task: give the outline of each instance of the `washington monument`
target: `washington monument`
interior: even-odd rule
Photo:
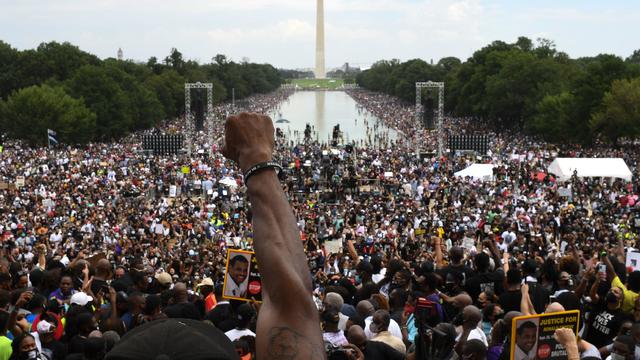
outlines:
[[[323,0],[317,0],[317,6],[316,29],[316,53],[315,76],[317,79],[321,79],[326,78],[325,65],[324,40],[324,11]]]

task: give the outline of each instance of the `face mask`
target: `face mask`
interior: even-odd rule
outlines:
[[[38,357],[38,351],[39,350],[35,349],[24,354],[24,359],[37,359]]]
[[[606,301],[609,303],[613,304],[618,302],[617,296],[614,293],[610,292],[606,294]]]

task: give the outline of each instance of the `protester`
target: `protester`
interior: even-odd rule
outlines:
[[[413,107],[385,95],[358,90],[348,90],[363,111],[371,112],[400,135],[394,138],[373,124],[364,123],[368,141],[324,143],[314,140],[313,128],[304,140],[280,132],[272,147],[254,149],[254,142],[267,141],[262,134],[249,142],[237,116],[229,122],[239,137],[222,143],[225,114],[243,111],[269,113],[292,93],[287,90],[246,99],[241,109],[225,103],[214,108],[217,127],[210,138],[200,131],[193,139],[192,154],[143,154],[138,133],[112,143],[94,143],[81,147],[30,148],[16,141],[4,141],[0,159],[0,305],[7,310],[0,354],[8,354],[8,340],[17,357],[32,351],[28,333],[38,334],[40,356],[93,353],[100,354],[101,340],[89,340],[96,327],[104,334],[104,347],[140,327],[170,317],[210,323],[224,333],[255,334],[255,352],[268,351],[268,344],[288,345],[292,337],[303,340],[305,357],[322,351],[322,338],[364,358],[405,358],[425,353],[422,345],[437,358],[509,358],[511,340],[520,344],[516,351],[531,352],[531,336],[511,339],[511,319],[517,314],[540,314],[566,309],[580,309],[579,356],[619,355],[629,357],[628,344],[640,346],[640,336],[630,336],[640,320],[638,267],[627,267],[627,257],[639,248],[638,184],[621,180],[574,177],[562,183],[545,171],[555,157],[622,157],[637,177],[638,144],[622,141],[618,149],[596,142],[590,147],[546,143],[514,133],[493,134],[472,119],[445,118],[445,134],[487,134],[493,139],[488,154],[435,156],[437,137],[431,132],[417,131]],[[262,308],[247,296],[250,267],[246,258],[226,259],[229,249],[255,251],[262,275]],[[456,177],[453,173],[475,162],[495,164],[493,181]],[[284,168],[279,180],[267,169],[244,180],[243,172],[254,163],[274,160]],[[183,121],[170,121],[153,130],[179,134],[187,129]],[[243,353],[254,353],[246,338],[236,344]],[[233,297],[247,299],[244,304],[224,296],[225,279]],[[418,332],[425,324],[436,330],[429,339]],[[267,120],[260,117],[264,134],[274,133]],[[306,320],[302,327],[287,314],[291,312]],[[258,151],[253,158],[239,144]],[[270,284],[279,284],[287,290],[277,292]],[[280,325],[272,325],[280,316],[288,319]],[[573,346],[567,333],[561,339]]]

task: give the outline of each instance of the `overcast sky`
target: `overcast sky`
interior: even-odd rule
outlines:
[[[281,68],[306,68],[314,66],[316,0],[14,0],[0,0],[0,39],[19,49],[35,48],[42,41],[68,41],[102,58],[115,57],[119,46],[123,49],[125,58],[144,61],[153,55],[163,60],[173,46],[178,48],[185,58],[207,62],[219,52],[238,61],[245,57],[254,62],[269,63]],[[481,47],[497,39],[513,42],[521,35],[533,38],[543,37],[555,41],[557,48],[573,57],[610,53],[626,57],[640,46],[640,1],[549,0],[325,0],[326,54],[327,67],[337,67],[347,62],[365,67],[378,60],[396,58],[403,60],[418,58],[437,60],[446,56],[455,56],[464,60]]]

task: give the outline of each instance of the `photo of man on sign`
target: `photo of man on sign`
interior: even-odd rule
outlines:
[[[262,282],[256,257],[254,253],[249,251],[229,249],[227,255],[227,261],[224,279],[223,292],[223,298],[230,299],[248,301],[253,301],[262,302]]]
[[[247,254],[234,252],[230,251],[227,269],[227,273],[225,277],[224,292],[225,296],[237,298],[245,298],[247,293],[248,280],[249,274],[249,267],[251,256]]]
[[[514,359],[523,360],[534,359],[536,355],[538,334],[538,327],[536,319],[529,319],[517,324],[516,333],[516,345]]]

